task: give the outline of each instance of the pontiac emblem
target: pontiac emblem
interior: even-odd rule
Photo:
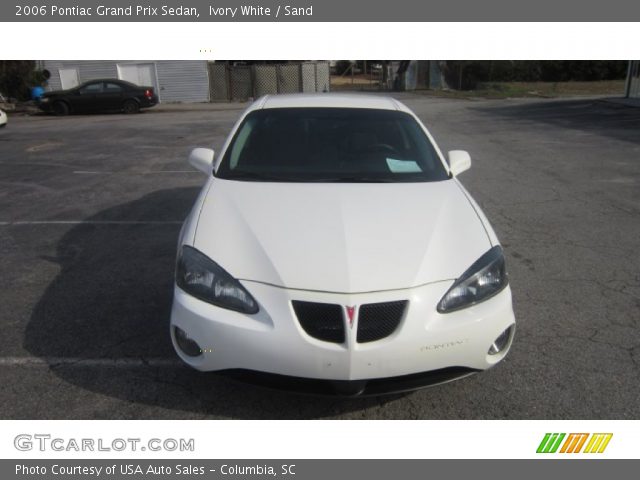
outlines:
[[[345,306],[346,309],[349,325],[352,329],[355,316],[355,306]]]

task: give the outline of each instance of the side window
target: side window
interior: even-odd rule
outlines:
[[[99,93],[103,91],[103,86],[102,82],[98,82],[100,83],[95,83],[89,84],[81,88],[79,91],[81,95],[87,95]]]
[[[107,93],[119,93],[123,90],[121,86],[117,84],[113,83],[105,83],[104,91]]]
[[[231,150],[230,163],[230,168],[235,169],[239,162],[241,154],[244,150],[245,157],[246,154],[248,139],[255,127],[255,119],[249,118],[244,124],[236,137]]]

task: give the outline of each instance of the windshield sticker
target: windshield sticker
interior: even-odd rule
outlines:
[[[385,158],[390,171],[393,173],[418,173],[422,172],[422,170],[416,161],[410,160],[401,160],[389,158]]]

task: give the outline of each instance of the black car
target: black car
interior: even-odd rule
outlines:
[[[152,107],[158,103],[158,98],[151,86],[139,86],[129,82],[115,79],[99,79],[86,82],[72,89],[48,92],[40,98],[38,105],[41,110],[59,115],[66,115],[70,113],[84,113],[104,111],[122,111],[126,113],[136,113],[142,108]]]

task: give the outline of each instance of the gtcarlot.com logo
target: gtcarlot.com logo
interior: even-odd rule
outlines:
[[[37,450],[43,452],[47,451],[60,452],[123,452],[150,451],[154,452],[163,451],[172,452],[176,451],[185,452],[195,452],[195,441],[192,437],[188,439],[180,438],[153,438],[144,440],[140,438],[116,438],[108,440],[101,438],[63,438],[53,437],[49,434],[19,434],[14,439],[14,446],[16,450],[23,451]]]
[[[566,433],[546,433],[538,447],[536,453],[547,453],[551,454],[558,453],[603,453],[607,447],[613,435],[612,433],[571,433],[567,435]]]

